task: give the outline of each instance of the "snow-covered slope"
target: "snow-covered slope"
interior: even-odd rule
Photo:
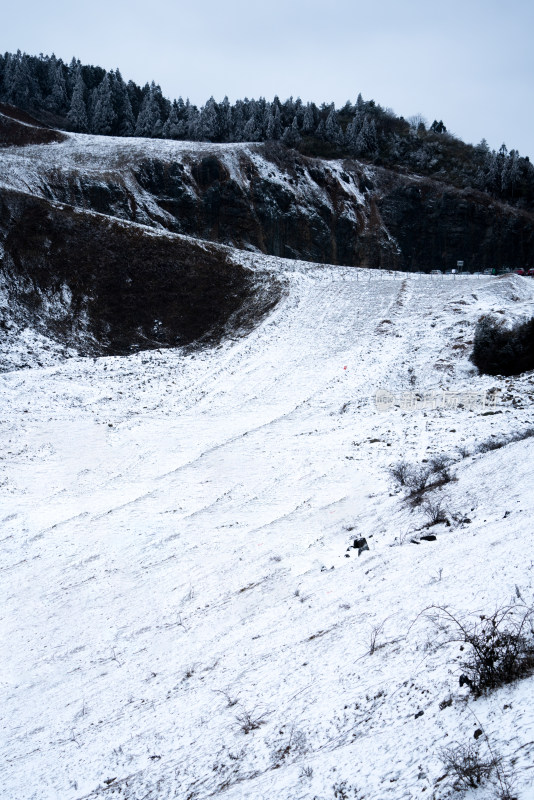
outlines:
[[[3,723],[0,796],[14,800],[251,798],[268,800],[444,798],[455,795],[445,775],[439,749],[455,742],[470,743],[478,726],[516,774],[518,798],[534,798],[532,677],[475,701],[458,685],[459,646],[440,646],[439,630],[421,612],[433,603],[459,613],[489,613],[512,597],[533,604],[533,437],[478,455],[475,446],[492,436],[523,432],[533,425],[534,375],[504,380],[477,376],[468,361],[474,321],[488,309],[511,317],[534,313],[534,282],[518,277],[445,279],[314,266],[236,253],[235,259],[278,272],[290,289],[271,314],[248,336],[193,355],[172,349],[116,358],[87,359],[1,375],[1,604],[3,663],[0,679]],[[387,469],[403,458],[415,464],[441,453],[453,456],[456,479],[430,495],[441,499],[452,524],[431,527],[437,538],[417,544],[428,520],[421,508],[411,509]],[[375,390],[398,392],[491,390],[502,389],[495,407],[376,409]],[[355,536],[367,538],[369,551],[346,550]],[[471,796],[496,797],[489,784]]]

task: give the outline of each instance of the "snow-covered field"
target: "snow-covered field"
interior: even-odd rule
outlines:
[[[133,800],[197,800],[213,797],[277,800],[356,798],[371,800],[456,797],[445,774],[439,750],[450,744],[474,742],[473,731],[480,726],[515,774],[519,800],[534,798],[534,678],[528,678],[474,701],[458,683],[462,655],[457,645],[439,646],[444,634],[420,611],[435,603],[457,613],[487,613],[513,598],[534,602],[532,437],[487,453],[467,455],[492,435],[521,432],[534,424],[534,374],[506,380],[477,376],[468,359],[475,320],[486,310],[501,311],[510,319],[534,312],[534,281],[521,277],[443,279],[389,274],[378,278],[362,270],[320,267],[244,254],[240,257],[284,273],[290,291],[269,317],[251,335],[202,352],[158,351],[124,358],[83,359],[1,375],[1,622],[2,628],[0,797],[12,800],[42,800],[121,797]],[[452,522],[427,529],[425,512],[410,509],[387,469],[403,458],[415,464],[440,453],[454,456],[456,480],[436,491]],[[374,392],[465,391],[501,389],[495,407],[376,409]],[[368,538],[369,551],[346,550],[355,536]],[[490,783],[467,796],[497,797]],[[410,542],[429,531],[437,540]],[[258,724],[245,734],[247,720]]]

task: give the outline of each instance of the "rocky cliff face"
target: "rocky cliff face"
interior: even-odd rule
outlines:
[[[382,220],[401,250],[403,267],[408,269],[431,268],[450,268],[456,266],[456,260],[463,260],[470,271],[483,268],[506,266],[510,268],[530,266],[534,265],[534,214],[522,212],[493,200],[482,193],[469,190],[461,191],[425,180],[402,180],[396,179],[377,201]]]
[[[534,262],[534,215],[500,204],[481,193],[459,190],[425,179],[401,175],[353,162],[329,162],[306,158],[280,147],[260,146],[251,151],[245,147],[240,154],[238,175],[232,175],[225,163],[224,155],[202,154],[186,163],[166,165],[156,159],[146,159],[135,168],[135,180],[173,220],[169,223],[173,228],[189,234],[242,247],[253,247],[272,255],[340,265],[403,269],[450,268],[461,258],[471,270],[492,266],[523,266]]]
[[[459,190],[421,177],[405,175],[351,161],[327,161],[305,157],[280,145],[220,145],[105,139],[78,136],[61,145],[49,148],[62,156],[52,164],[33,147],[29,169],[33,191],[50,200],[203,239],[278,256],[340,265],[411,270],[454,267],[460,258],[468,268],[534,266],[534,214],[510,207],[472,190]]]

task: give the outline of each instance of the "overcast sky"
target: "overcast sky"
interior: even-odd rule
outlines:
[[[428,0],[385,0],[371,7],[370,0],[272,0],[268,3],[210,0],[129,0],[125,2],[96,0],[83,4],[65,0],[30,0],[6,4],[2,11],[1,50],[54,54],[69,62],[73,55],[85,63],[120,69],[123,77],[141,84],[154,79],[171,99],[180,95],[200,105],[213,95],[216,100],[248,97],[299,96],[305,101],[334,101],[338,107],[348,99],[354,101],[359,93],[406,117],[419,112],[430,122],[441,118],[449,130],[473,144],[485,137],[493,149],[504,143],[534,160],[534,0],[448,0],[439,4]]]

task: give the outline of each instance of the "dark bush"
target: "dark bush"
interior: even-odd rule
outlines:
[[[517,375],[534,369],[534,318],[507,329],[503,320],[498,320],[488,314],[480,318],[475,329],[473,351],[471,355],[471,361],[481,372],[490,375],[502,375],[506,376]]]
[[[511,443],[517,442],[534,436],[534,428],[528,428],[523,431],[501,436],[493,436],[486,440],[478,444],[475,448],[475,452],[480,453],[484,453],[499,449]]]
[[[446,642],[459,642],[466,653],[465,660],[461,663],[462,673],[459,684],[468,686],[474,695],[478,697],[487,692],[526,676],[534,672],[534,611],[522,604],[512,604],[498,608],[492,615],[479,615],[472,620],[464,621],[444,608],[438,608],[440,621],[449,627],[451,633],[446,637]]]

